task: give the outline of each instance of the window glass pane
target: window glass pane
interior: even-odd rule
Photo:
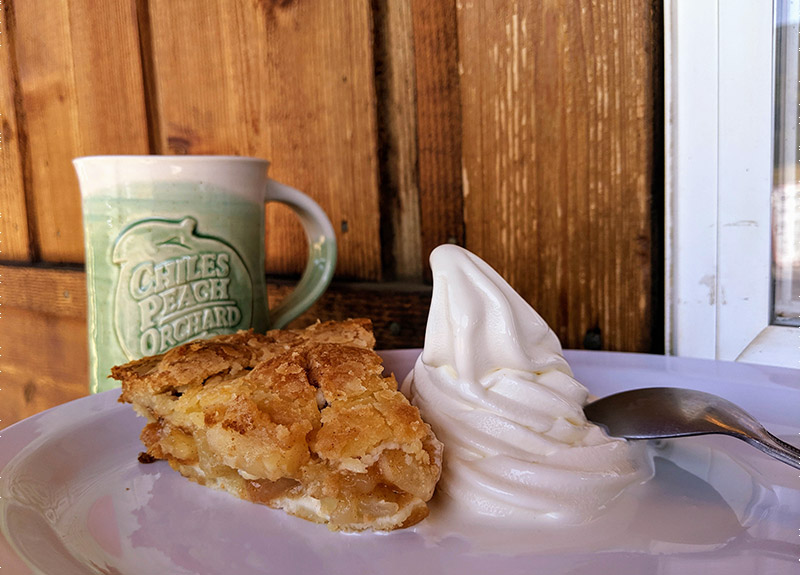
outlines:
[[[800,137],[800,96],[800,29],[800,0],[778,0],[776,6],[776,40],[775,53],[776,71],[774,181],[772,196],[773,234],[773,300],[772,324],[800,326]]]

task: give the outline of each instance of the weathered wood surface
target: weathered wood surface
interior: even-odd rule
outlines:
[[[40,411],[86,395],[88,391],[88,357],[86,311],[87,306],[85,276],[82,272],[57,268],[43,269],[14,266],[0,266],[0,291],[2,306],[0,310],[0,429]]]
[[[15,99],[17,95],[18,79],[16,75],[16,65],[13,52],[9,48],[8,40],[13,32],[10,15],[10,8],[6,3],[0,11],[0,77],[6,80],[0,82],[0,261],[30,261],[32,257],[27,218],[26,201],[23,182],[23,159],[25,144],[24,134],[20,134],[17,121]]]
[[[423,0],[413,0],[412,6],[415,40],[418,129],[419,180],[423,254],[427,255],[437,246],[444,243],[464,244],[464,201],[469,189],[463,189],[462,132],[466,124],[462,125],[461,100],[473,91],[473,86],[458,83],[462,56],[459,50],[455,0],[443,0],[439,2],[427,2]]]
[[[87,329],[85,319],[66,316],[55,316],[10,306],[3,306],[2,321],[3,329],[0,383],[0,429],[43,410],[86,395],[88,391],[88,372]]]
[[[49,262],[82,262],[84,254],[80,198],[76,177],[70,161],[76,156],[102,154],[140,154],[148,152],[144,98],[134,0],[96,3],[92,0],[76,0],[68,3],[45,0],[27,0],[14,3],[13,26],[10,37],[16,57],[16,115],[23,120],[17,129],[24,139],[23,188],[17,188],[15,194],[28,198],[27,222],[31,229],[34,244],[30,249],[39,259]]]
[[[467,247],[486,259],[529,301],[533,302],[563,341],[575,347],[592,331],[601,333],[604,349],[649,350],[650,346],[652,250],[651,221],[651,174],[654,164],[652,130],[655,120],[653,87],[655,68],[652,56],[657,38],[650,4],[634,0],[610,2],[523,2],[499,0],[461,3],[458,11],[462,93],[465,229]]]
[[[332,217],[341,251],[335,286],[304,319],[370,315],[391,346],[419,345],[427,309],[428,254],[437,244],[456,241],[486,258],[550,322],[566,347],[655,352],[662,350],[659,154],[661,3],[646,0],[521,2],[517,0],[312,2],[308,0],[247,2],[172,0],[122,0],[115,2],[3,1],[0,23],[0,263],[25,262],[30,267],[1,266],[35,287],[18,289],[0,283],[0,348],[12,341],[31,342],[31,349],[0,356],[3,401],[12,395],[23,402],[39,367],[67,397],[78,381],[57,365],[39,359],[36,340],[54,347],[54,357],[84,357],[85,315],[83,276],[68,270],[42,270],[42,265],[83,263],[79,191],[70,159],[84,154],[248,154],[272,160],[271,176],[310,193]],[[285,207],[268,207],[267,268],[271,277],[297,275],[307,253],[300,227]],[[55,398],[36,383],[26,397]],[[402,280],[410,289],[382,282]]]
[[[406,2],[386,2],[374,1],[376,81],[380,176],[382,265],[384,278],[411,281],[422,281],[425,264],[421,238],[421,211],[417,172],[419,163],[417,148],[417,135],[414,31],[410,4]]]

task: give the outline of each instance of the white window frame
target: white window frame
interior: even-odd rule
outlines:
[[[767,2],[748,0],[666,0],[665,6],[666,268],[666,349],[668,354],[726,360],[736,360],[800,368],[800,328],[769,325],[771,300],[771,215],[773,111],[773,49],[774,15]]]

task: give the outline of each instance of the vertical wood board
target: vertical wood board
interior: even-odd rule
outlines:
[[[135,0],[97,3],[91,0],[70,0],[70,34],[74,64],[74,80],[78,102],[78,116],[80,140],[80,154],[85,155],[114,154],[148,154],[144,89]]]
[[[161,150],[167,153],[251,155],[271,160],[270,176],[298,188],[317,200],[328,214],[338,234],[339,252],[338,276],[378,280],[381,271],[379,229],[375,103],[370,9],[368,0],[340,3],[288,2],[231,3],[220,0],[199,5],[195,2],[154,0],[150,2],[156,111]],[[287,209],[269,207],[268,213],[267,270],[281,274],[301,272],[306,258],[305,239]]]
[[[410,3],[372,0],[375,25],[375,45],[377,110],[379,135],[378,146],[380,173],[382,261],[385,279],[396,279],[410,281],[421,281],[423,277],[418,170],[414,32]]]
[[[652,76],[655,67],[650,3],[638,0],[598,4],[586,1],[566,3],[552,1],[532,4],[510,0],[484,0],[460,5],[458,16],[462,74],[461,82],[465,176],[465,213],[467,246],[490,262],[548,320],[567,347],[580,347],[588,330],[600,329],[607,349],[648,349],[651,263],[650,208],[653,121]]]
[[[16,32],[15,37],[21,106],[24,110],[25,126],[21,127],[27,135],[26,162],[30,172],[29,208],[37,251],[43,260],[51,262],[83,262],[83,241],[80,196],[71,160],[80,155],[147,153],[147,134],[134,2],[95,3],[90,0],[76,0],[69,3],[28,0],[15,4]]]
[[[18,88],[15,57],[13,52],[14,32],[14,16],[10,3],[4,3],[0,12],[0,78],[6,79],[0,83],[0,261],[30,261],[33,256],[30,243],[23,166],[23,151],[25,143],[25,135],[19,132],[17,117],[18,111],[17,104]]]
[[[45,1],[34,1],[15,3],[16,32],[14,40],[17,57],[20,97],[19,104],[23,109],[28,145],[26,162],[29,175],[29,216],[37,249],[42,259],[58,262],[83,260],[79,193],[74,175],[70,173],[70,161],[79,148],[77,110],[77,96],[74,89],[73,74],[73,60],[68,28],[69,16],[67,3],[51,3],[48,9]]]
[[[426,275],[431,274],[427,264],[429,254],[437,246],[444,243],[464,244],[464,198],[470,190],[462,180],[462,141],[461,98],[459,90],[459,66],[460,50],[455,0],[445,0],[438,2],[427,2],[423,0],[412,0],[412,11],[415,41],[415,66],[417,98],[419,177],[422,235],[422,257],[426,265]]]

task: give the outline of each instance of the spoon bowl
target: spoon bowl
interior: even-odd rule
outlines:
[[[667,438],[711,434],[725,434],[743,440],[773,457],[796,468],[800,468],[800,450],[770,434],[756,419],[741,408],[727,400],[715,395],[690,389],[660,387],[629,390],[599,399],[585,406],[584,411],[587,419],[605,428],[610,435],[633,440]]]

